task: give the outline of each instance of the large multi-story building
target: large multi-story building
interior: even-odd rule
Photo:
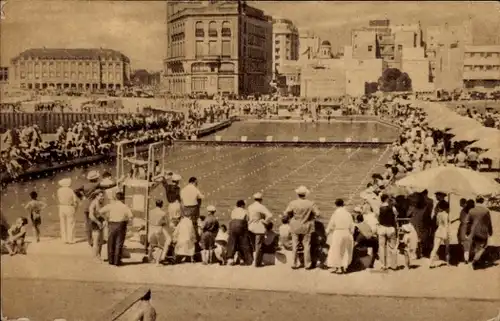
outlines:
[[[500,87],[500,45],[491,45],[489,46],[465,46],[464,54],[463,73],[463,79],[465,89],[482,90],[498,90]]]
[[[41,48],[25,50],[12,59],[10,81],[13,86],[26,89],[35,89],[56,88],[61,89],[70,88],[80,90],[113,89],[119,89],[129,84],[130,74],[130,59],[118,51],[110,49],[67,49]]]
[[[273,21],[273,70],[275,78],[278,76],[278,69],[282,66],[285,61],[292,60],[298,60],[299,56],[299,34],[297,29],[291,20],[280,18],[275,18]]]
[[[299,94],[303,97],[314,98],[322,98],[346,95],[346,94],[354,96],[365,94],[369,83],[376,83],[382,72],[382,59],[374,58],[359,59],[353,57],[353,48],[349,46],[345,48],[342,58],[336,58],[332,52],[330,41],[323,41],[318,51],[313,58],[306,57],[298,61],[301,63],[300,80],[301,85]]]
[[[382,58],[384,68],[393,68],[402,69],[402,56],[403,48],[415,48],[422,47],[422,32],[420,24],[400,25],[391,25],[390,20],[370,20],[368,26],[352,30],[352,49],[353,57],[357,59],[365,59]]]
[[[434,91],[434,85],[429,80],[429,62],[425,56],[424,47],[416,47],[414,48],[410,47],[408,48],[403,48],[401,58],[401,62],[402,70],[409,75],[412,82],[412,89],[414,92],[425,93],[430,93]]]
[[[167,56],[164,62],[167,92],[178,95],[204,93],[211,95],[221,93],[248,94],[269,92],[272,78],[272,19],[262,11],[247,5],[244,1],[185,1],[183,2],[168,2],[167,18],[167,33],[168,41]]]
[[[473,41],[472,32],[472,23],[470,19],[459,25],[449,25],[447,22],[443,25],[431,26],[427,28],[424,42],[425,54],[429,62],[429,78],[430,82],[434,83],[436,89],[441,89],[452,90],[456,88],[461,88],[462,84],[462,70],[464,50],[465,46],[472,45]]]
[[[302,55],[308,55],[310,59],[314,54],[318,52],[320,46],[320,42],[321,42],[319,37],[309,30],[301,30],[299,33],[299,57]]]

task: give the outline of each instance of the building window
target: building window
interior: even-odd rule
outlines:
[[[195,23],[195,36],[198,37],[204,37],[204,29],[203,22],[199,21]]]
[[[215,21],[214,23],[213,21],[209,23],[209,29],[208,34],[209,32],[209,37],[217,37],[218,35],[217,29],[217,25]]]
[[[203,51],[204,45],[203,41],[196,41],[196,48],[195,53],[196,57],[200,57],[204,55],[204,49]]]
[[[368,51],[371,52],[372,52],[373,48],[373,46],[371,45],[368,46]]]
[[[218,49],[217,46],[217,41],[210,41],[209,44],[209,55],[219,55]]]
[[[225,21],[222,24],[222,32],[221,30],[222,37],[230,37],[231,35],[231,24],[229,22]]]
[[[223,40],[222,43],[222,56],[226,57],[230,57],[232,53],[231,52],[231,41],[225,40]]]
[[[398,50],[401,51],[402,51],[403,47],[402,45],[398,45]]]
[[[206,90],[206,85],[208,80],[207,77],[193,77],[192,80],[192,88],[191,88],[193,92],[205,92]]]

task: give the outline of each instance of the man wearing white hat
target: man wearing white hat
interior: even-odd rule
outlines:
[[[263,197],[262,193],[258,192],[253,195],[254,200],[255,200],[252,204],[248,206],[249,218],[249,231],[254,234],[255,238],[254,247],[255,254],[254,265],[258,267],[262,266],[263,253],[262,252],[262,246],[266,230],[266,226],[270,221],[273,215],[262,203]]]
[[[307,199],[307,195],[309,194],[309,190],[304,186],[300,186],[295,191],[298,197],[298,198],[290,202],[283,215],[290,217],[290,231],[292,235],[292,253],[294,262],[291,268],[296,269],[300,267],[297,264],[298,260],[297,249],[301,241],[304,249],[304,263],[306,269],[312,269],[311,252],[311,236],[314,231],[314,224],[316,217],[318,217],[320,213],[317,207],[313,201]]]
[[[93,246],[92,229],[92,221],[89,217],[89,207],[92,200],[92,196],[99,187],[100,172],[93,170],[87,174],[87,181],[83,186],[76,190],[77,194],[82,201],[81,207],[82,207],[85,219],[85,233],[88,244],[92,247]]]
[[[61,232],[61,238],[63,242],[67,244],[71,244],[75,243],[74,237],[75,223],[75,214],[76,208],[78,204],[78,198],[73,190],[70,188],[71,184],[71,178],[66,178],[59,181],[59,185],[60,187],[57,191],[57,196],[59,207],[60,228]]]

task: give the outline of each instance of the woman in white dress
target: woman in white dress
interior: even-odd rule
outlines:
[[[332,269],[332,273],[339,274],[345,274],[352,260],[353,249],[354,245],[353,236],[355,226],[353,218],[344,206],[344,202],[342,199],[338,199],[334,202],[337,208],[332,215],[327,227],[326,232],[329,237],[329,244],[330,246],[327,259],[327,265]]]
[[[187,217],[182,217],[179,223],[176,227],[173,234],[173,239],[175,243],[175,254],[176,258],[189,257],[194,264],[195,247],[196,239],[196,233],[194,225],[191,219]]]

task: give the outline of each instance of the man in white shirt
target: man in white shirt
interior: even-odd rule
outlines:
[[[71,178],[66,178],[59,181],[60,188],[57,191],[57,197],[59,205],[59,214],[60,222],[61,238],[64,243],[69,244],[74,244],[75,219],[75,212],[78,205],[78,198],[73,190],[70,188],[71,184]]]
[[[204,195],[200,191],[197,186],[198,182],[196,177],[190,177],[187,185],[180,191],[180,195],[182,207],[183,216],[188,217],[192,220],[196,231],[198,231],[198,220],[200,213],[200,208]]]
[[[262,203],[263,197],[262,193],[255,193],[253,196],[255,202],[248,206],[249,218],[249,231],[255,235],[255,244],[254,242],[255,258],[254,265],[261,268],[263,259],[262,246],[266,230],[266,226],[270,221],[273,215]]]
[[[127,229],[127,223],[134,217],[129,207],[124,203],[125,197],[122,192],[118,192],[115,197],[115,201],[103,207],[99,211],[100,214],[107,214],[109,230],[108,243],[108,264],[117,266],[121,265],[121,257],[125,240]]]

